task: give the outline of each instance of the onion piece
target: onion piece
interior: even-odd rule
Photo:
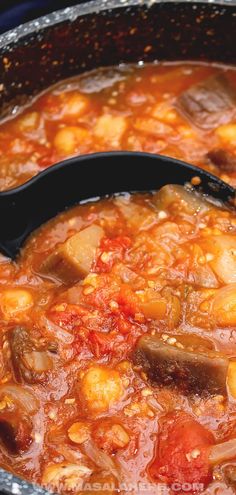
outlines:
[[[28,414],[34,414],[39,408],[39,403],[35,396],[32,393],[22,386],[18,385],[14,385],[7,384],[0,386],[0,400],[1,400],[5,397],[12,399],[14,403],[15,402],[19,404]]]
[[[236,458],[236,439],[232,439],[227,441],[213,446],[210,451],[209,460],[212,464],[216,464]]]
[[[105,471],[109,473],[113,474],[116,479],[120,480],[121,477],[119,471],[116,466],[112,458],[104,452],[101,450],[89,440],[83,444],[85,454],[100,468]]]
[[[48,333],[55,338],[55,337],[60,341],[65,344],[72,344],[74,340],[74,336],[70,333],[54,323],[47,319],[48,318],[42,317],[41,322],[45,328]]]
[[[47,352],[45,351],[41,351],[31,350],[33,351],[24,354],[24,360],[27,366],[30,370],[32,370],[37,373],[41,373],[49,371],[53,367],[53,363],[51,358],[49,357]]]

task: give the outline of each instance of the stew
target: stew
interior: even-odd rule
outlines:
[[[236,186],[236,72],[232,67],[195,64],[191,63],[169,64],[165,63],[100,69],[64,82],[50,89],[23,108],[15,106],[10,118],[0,124],[0,190],[8,189],[21,184],[47,167],[65,158],[75,155],[102,151],[117,150],[141,151],[164,154],[178,158],[204,168],[218,175],[227,182]]]
[[[156,192],[144,194],[123,194],[74,207],[47,223],[31,236],[15,263],[2,256],[0,260],[0,306],[1,328],[0,376],[0,465],[25,479],[36,482],[57,493],[79,495],[127,493],[134,495],[139,493],[172,495],[176,493],[233,495],[236,486],[236,212],[181,186],[169,185]]]

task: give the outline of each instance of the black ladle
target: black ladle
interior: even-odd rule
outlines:
[[[110,153],[102,153],[78,157],[66,160],[47,169],[21,186],[11,190],[0,193],[0,249],[2,253],[14,259],[29,234],[42,224],[66,208],[70,207],[83,200],[100,197],[114,193],[128,191],[142,191],[155,190],[167,184],[179,184],[183,185],[197,175],[201,181],[198,187],[202,192],[226,203],[235,199],[235,190],[221,180],[205,171],[169,157],[143,153],[119,152]]]

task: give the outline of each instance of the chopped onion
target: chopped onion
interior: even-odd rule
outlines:
[[[236,458],[236,439],[232,439],[230,440],[216,445],[211,448],[210,452],[209,459],[212,464],[216,464]]]
[[[8,397],[14,401],[12,402],[16,402],[29,414],[34,414],[39,408],[39,403],[35,396],[29,391],[27,389],[20,385],[13,385],[8,384],[0,386],[0,399],[1,401],[4,397]]]
[[[147,401],[148,405],[156,411],[161,412],[165,411],[164,410],[164,408],[160,405],[162,404],[159,404],[155,397],[151,396],[149,397],[148,397]]]
[[[118,479],[120,479],[120,474],[114,462],[111,457],[101,450],[89,440],[83,444],[85,454],[100,468],[103,470],[108,472],[112,474]]]
[[[46,318],[43,318],[41,321],[50,335],[57,338],[57,339],[66,344],[72,344],[74,340],[74,336],[70,333],[60,327]]]
[[[30,351],[32,352],[25,353],[24,356],[24,360],[26,363],[29,369],[30,369],[37,373],[42,373],[52,369],[53,365],[52,359],[50,357],[45,351]]]
[[[219,284],[217,279],[212,269],[208,266],[207,265],[203,266],[198,265],[198,266],[195,272],[191,273],[190,274],[190,279],[189,281],[198,285],[201,287],[208,288],[218,288]]]

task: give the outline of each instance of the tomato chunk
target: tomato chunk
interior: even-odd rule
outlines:
[[[180,411],[175,411],[162,418],[159,426],[160,430],[155,457],[149,469],[150,476],[157,481],[167,483],[172,488],[176,485],[187,487],[189,485],[189,493],[196,491],[196,486],[202,485],[202,489],[208,485],[212,478],[212,474],[210,464],[208,459],[210,446],[214,443],[214,438],[212,434],[188,414]]]

